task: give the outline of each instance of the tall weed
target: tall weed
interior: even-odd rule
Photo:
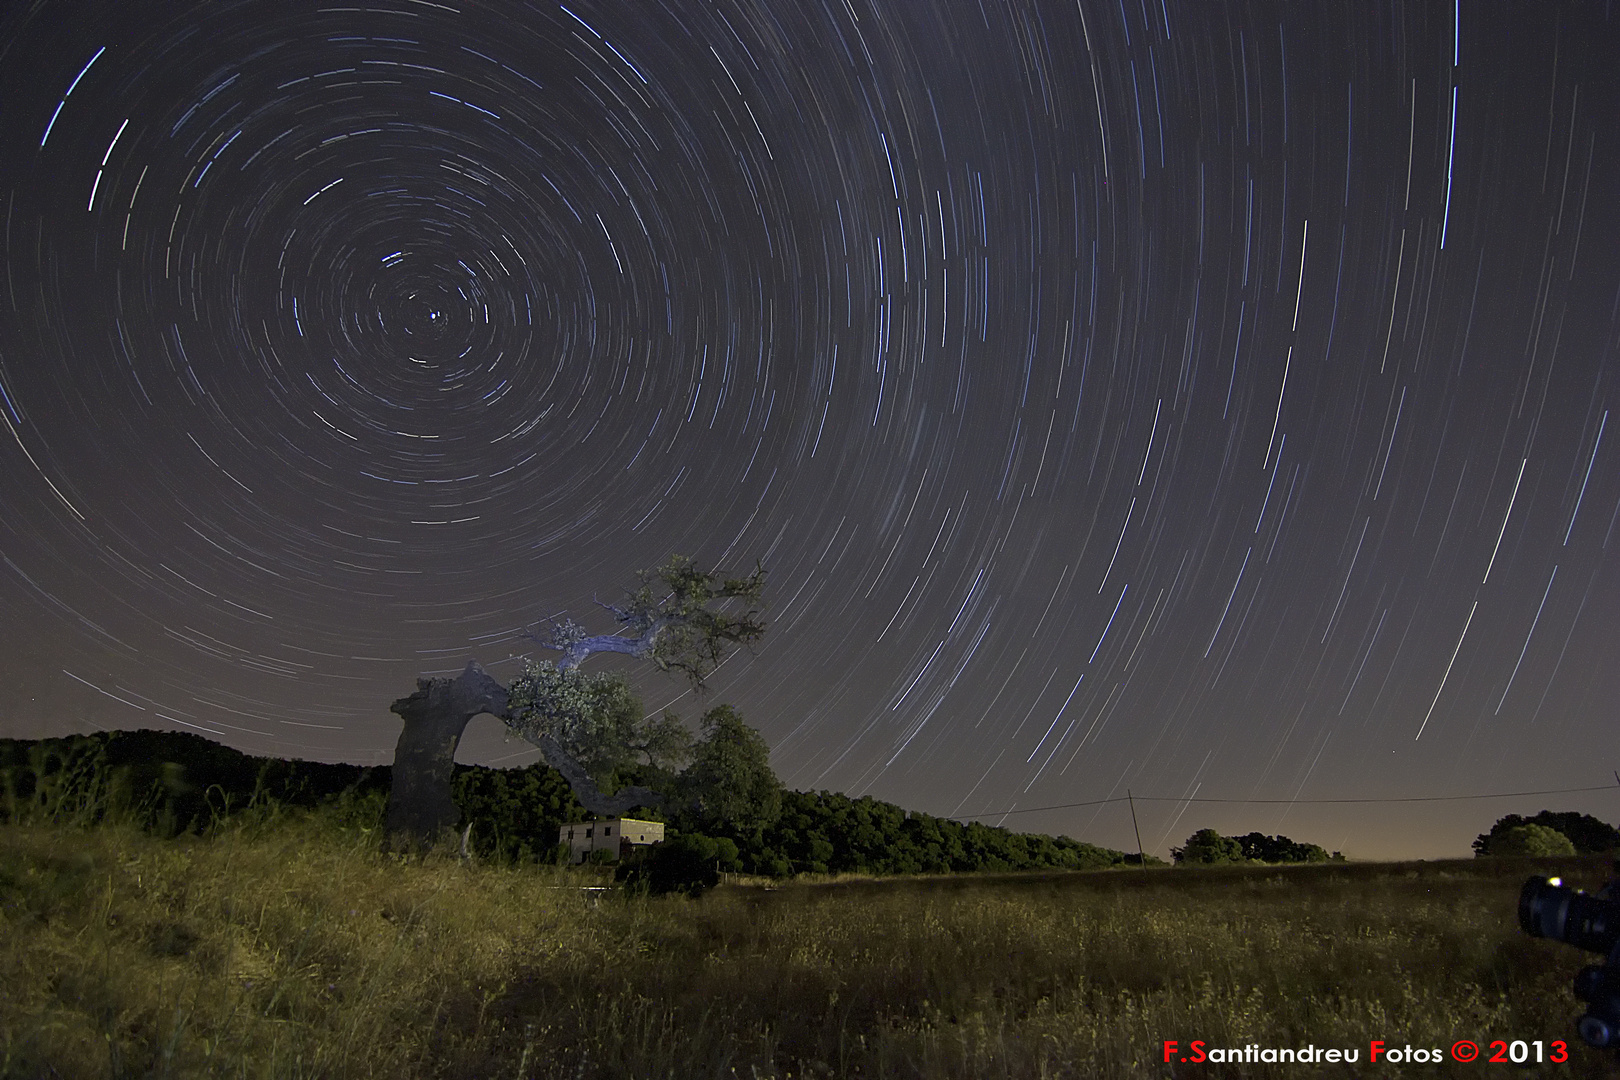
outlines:
[[[919,1077],[934,1078],[1301,1076],[1300,1065],[1166,1063],[1163,1043],[1359,1048],[1357,1065],[1311,1067],[1320,1076],[1606,1076],[1608,1060],[1573,1040],[1570,977],[1587,958],[1566,947],[1524,937],[1513,920],[1519,883],[1546,862],[1496,860],[1405,866],[1258,867],[935,878],[716,890],[700,898],[633,898],[599,892],[603,872],[382,853],[375,795],[305,811],[260,801],[203,831],[167,839],[117,819],[84,829],[101,794],[64,783],[0,831],[0,1077],[486,1078],[509,1080],[736,1077]],[[1564,1066],[1369,1065],[1368,1042],[1446,1048],[1460,1038],[1572,1042]],[[1589,887],[1605,869],[1589,859],[1562,864]]]

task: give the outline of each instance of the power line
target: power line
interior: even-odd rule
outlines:
[[[1383,798],[1297,799],[1192,798],[1135,796],[1124,799],[1113,797],[1089,801],[982,813],[966,816],[971,818],[996,817],[1052,810],[1087,807],[1133,800],[1185,803],[1282,804],[1348,804],[1401,803],[1478,800],[1617,790],[1606,785],[1590,787],[1468,795]]]

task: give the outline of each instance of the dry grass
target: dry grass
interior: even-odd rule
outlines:
[[[1534,864],[1515,862],[1031,875],[722,889],[701,899],[591,899],[580,871],[517,869],[379,854],[369,833],[323,816],[287,815],[221,828],[212,838],[165,841],[128,829],[0,826],[0,1077],[477,1077],[484,1078],[915,1077],[919,1078],[1249,1076],[1603,1076],[1607,1061],[1578,1043],[1569,1066],[1367,1065],[1367,1042],[1447,1048],[1458,1039],[1572,1040],[1571,975],[1592,956],[1522,936],[1514,923],[1517,888]],[[1221,1045],[1359,1047],[1358,1066],[1166,1065],[1165,1039]],[[1587,887],[1604,868],[1587,860]]]

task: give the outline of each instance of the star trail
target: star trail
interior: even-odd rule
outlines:
[[[374,0],[355,6],[43,1],[0,16],[0,270],[0,731],[25,737],[138,726],[199,731],[253,753],[385,764],[400,730],[388,703],[474,657],[508,679],[531,648],[524,627],[564,612],[600,633],[612,625],[598,606],[676,551],[732,571],[767,566],[770,627],[760,647],[726,662],[702,701],[656,673],[627,666],[649,709],[731,702],[768,738],[783,781],[1135,850],[1127,790],[1158,855],[1197,829],[1279,832],[1355,856],[1456,857],[1502,813],[1576,809],[1613,821],[1619,790],[1470,801],[1455,796],[1613,785],[1620,454],[1608,422],[1620,340],[1620,149],[1606,131],[1620,103],[1619,32],[1608,4],[1224,5],[1147,0],[485,2]],[[486,716],[469,731],[462,759],[517,766],[539,756]]]

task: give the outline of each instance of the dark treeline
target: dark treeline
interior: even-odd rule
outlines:
[[[1555,831],[1568,839],[1578,854],[1600,854],[1620,850],[1620,830],[1590,815],[1572,811],[1558,812],[1544,810],[1529,818],[1516,814],[1509,814],[1499,819],[1487,833],[1481,834],[1473,841],[1472,847],[1476,857],[1493,854],[1493,846],[1514,829],[1529,825],[1538,825]]]
[[[0,740],[0,816],[7,820],[26,818],[92,825],[111,815],[133,818],[142,827],[169,835],[198,830],[251,806],[313,807],[343,799],[353,802],[387,799],[390,769],[253,757],[191,733],[142,730],[105,732],[41,740]]]
[[[1173,859],[1177,865],[1207,865],[1250,862],[1277,863],[1310,863],[1345,860],[1340,852],[1330,853],[1319,845],[1294,841],[1283,835],[1271,836],[1256,832],[1238,836],[1224,836],[1212,829],[1203,829],[1193,834],[1183,847],[1172,848]]]
[[[792,872],[903,874],[1048,869],[1092,869],[1137,862],[1137,857],[1063,837],[1018,833],[978,823],[966,824],[911,811],[867,797],[853,799],[841,793],[825,792],[784,792],[782,811],[775,824],[763,832],[757,845],[740,846],[745,864],[752,853],[754,871],[779,876]]]
[[[144,828],[167,835],[200,831],[237,814],[257,809],[337,807],[350,809],[356,820],[379,819],[391,785],[392,768],[255,757],[190,733],[141,730],[105,732],[47,740],[0,740],[0,820],[27,818],[94,825],[109,815],[128,817]],[[480,855],[514,861],[545,861],[554,856],[559,826],[584,814],[563,777],[543,765],[508,770],[456,765],[453,795],[473,828],[468,844]]]
[[[251,808],[330,807],[350,812],[357,821],[379,820],[391,780],[391,768],[253,757],[189,732],[121,731],[45,740],[0,740],[0,819],[33,818],[92,823],[115,811],[165,835],[199,831]],[[1137,857],[1072,840],[913,813],[890,803],[825,792],[783,792],[780,815],[762,831],[731,836],[738,854],[726,869],[776,876],[807,872],[889,874],[1096,868],[1137,863]],[[514,770],[456,765],[453,790],[471,853],[510,862],[551,862],[558,858],[558,828],[588,817],[561,775],[542,762]]]

